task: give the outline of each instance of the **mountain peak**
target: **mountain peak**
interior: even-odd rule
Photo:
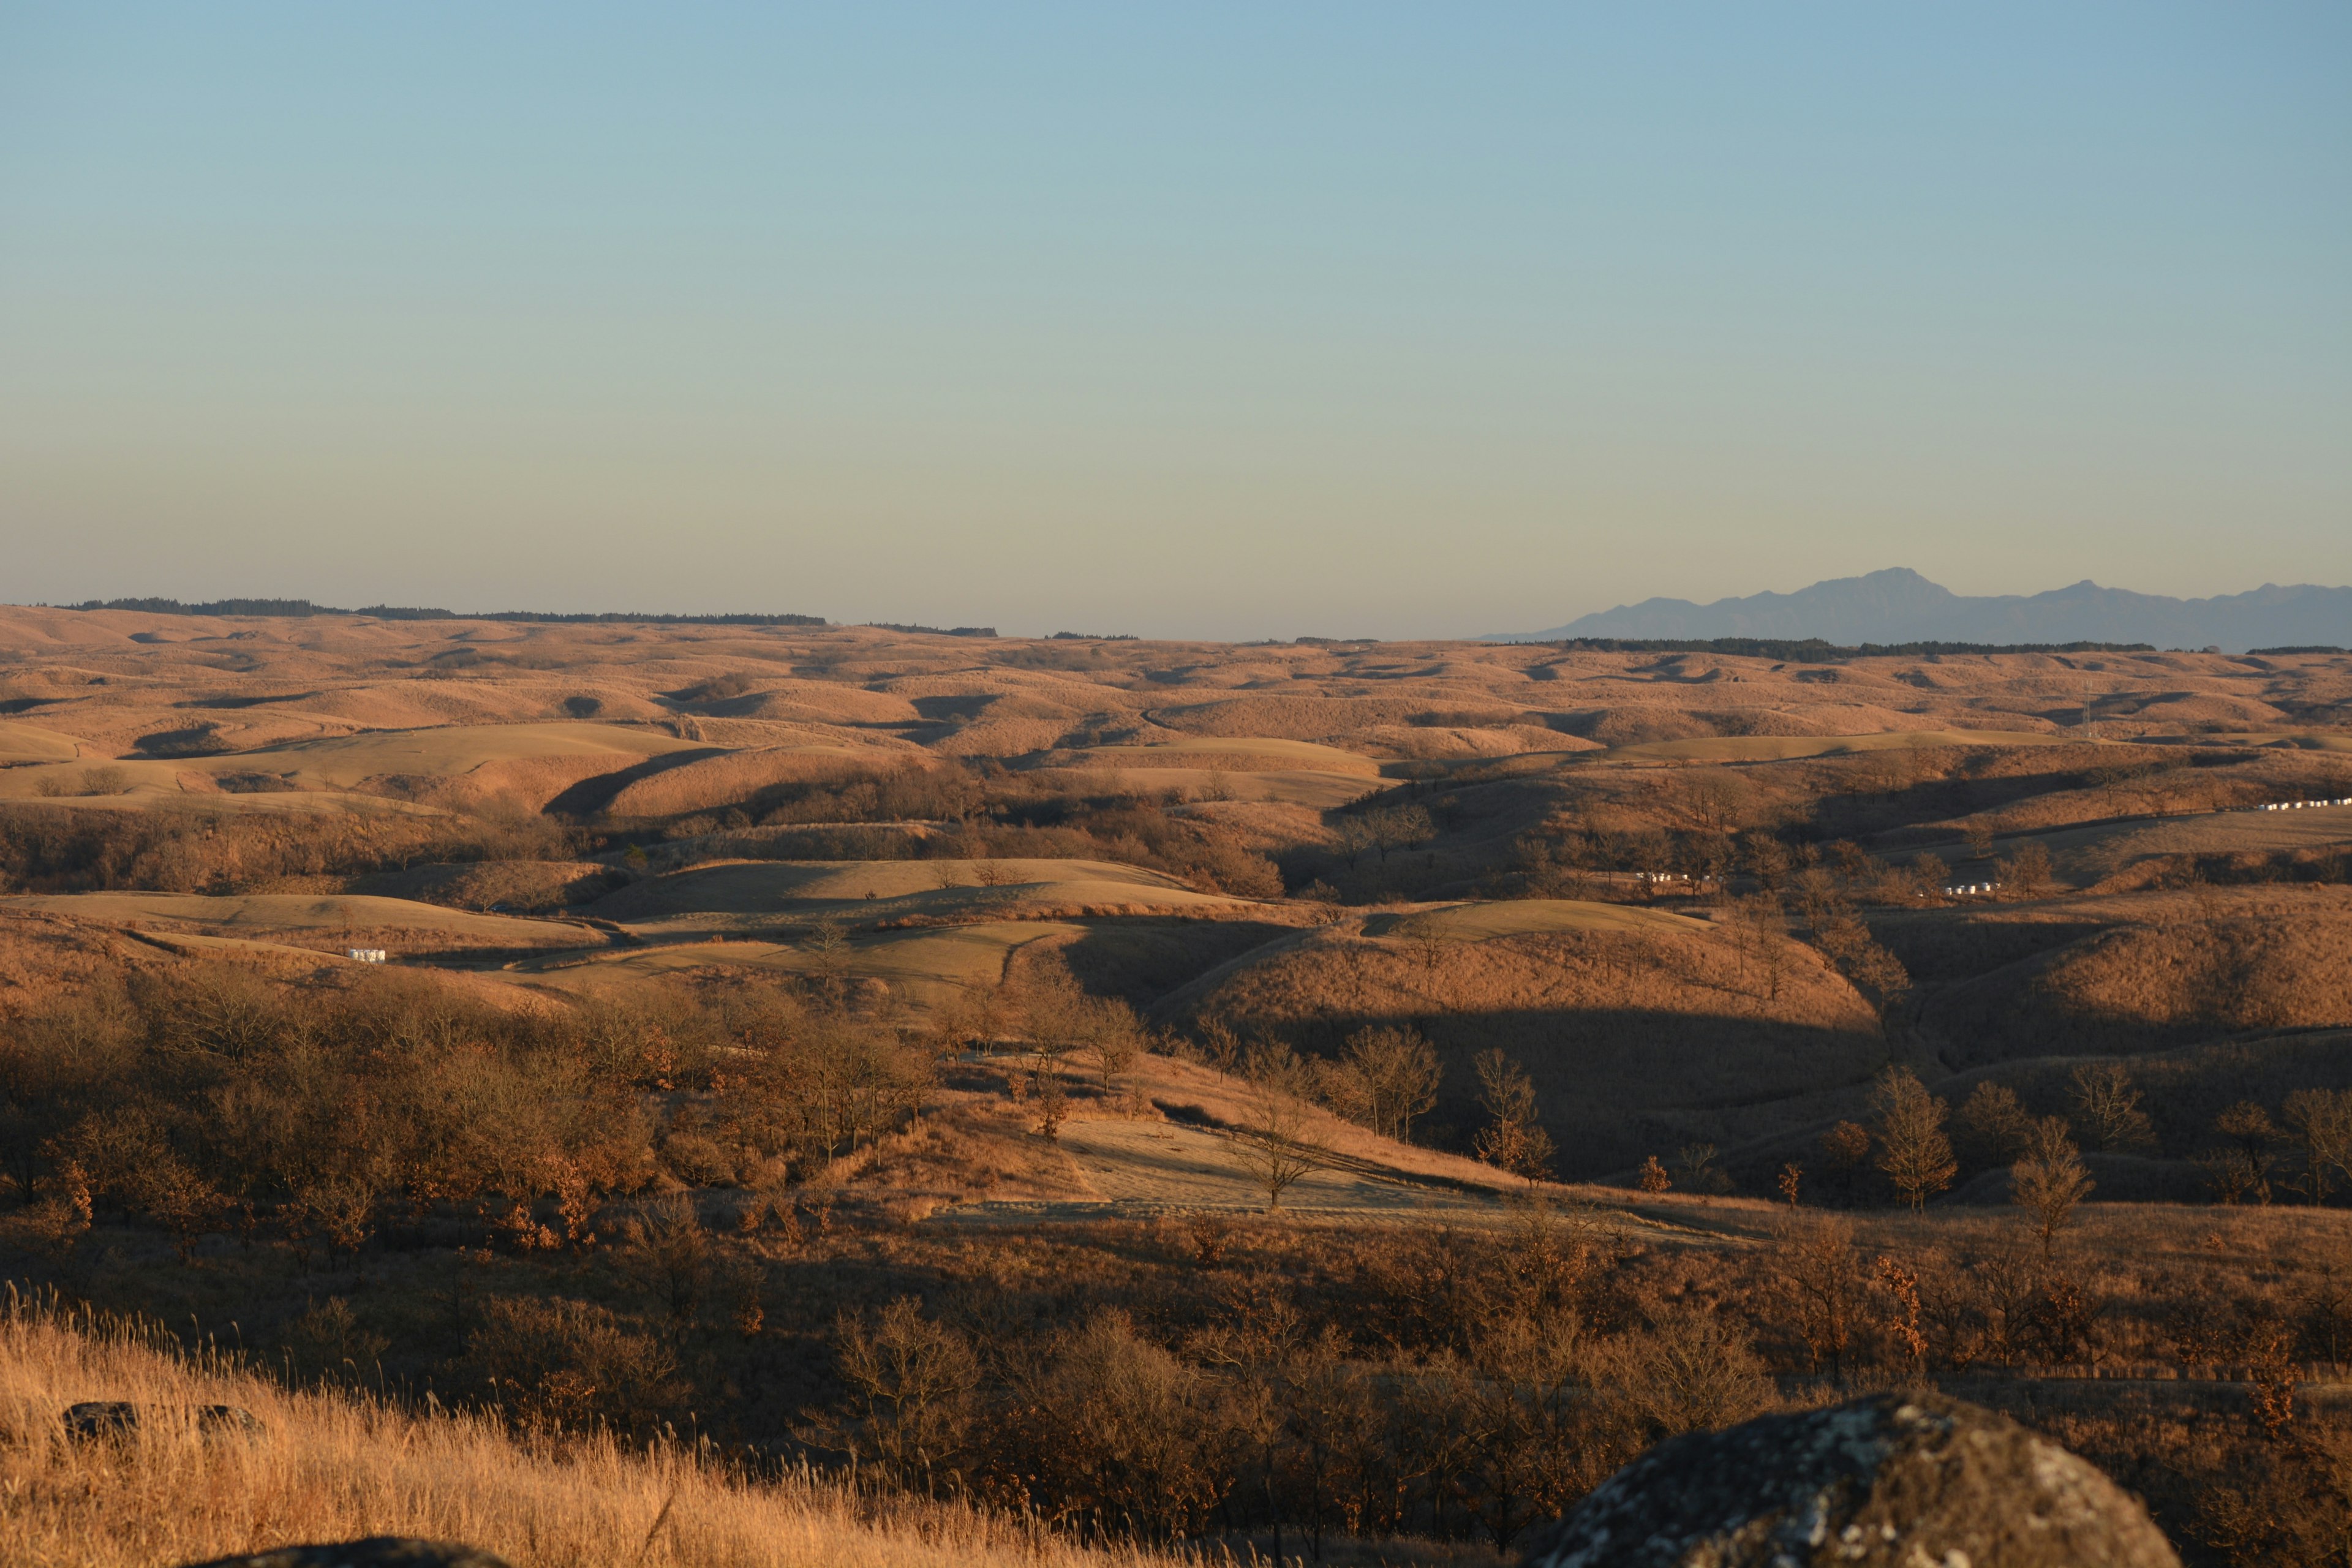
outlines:
[[[1856,576],[1822,581],[1788,594],[1769,592],[1699,605],[1685,600],[1655,598],[1584,616],[1547,631],[1504,637],[1496,640],[1562,640],[1578,637],[1681,640],[1744,637],[1792,639],[1817,637],[1843,646],[1931,641],[1994,644],[2102,641],[2194,648],[2214,645],[2233,651],[2266,645],[2352,645],[2352,588],[2299,584],[2203,599],[2183,599],[2102,587],[2091,579],[2032,595],[1958,595],[1910,568],[1895,565]]]

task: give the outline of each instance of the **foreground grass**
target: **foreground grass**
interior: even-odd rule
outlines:
[[[472,1415],[404,1414],[362,1398],[290,1391],[226,1366],[184,1359],[134,1335],[18,1307],[0,1315],[0,1561],[17,1568],[152,1568],[294,1542],[399,1533],[460,1541],[499,1552],[518,1568],[565,1568],[627,1563],[664,1568],[928,1568],[934,1564],[1040,1568],[1147,1568],[1158,1560],[1139,1552],[1082,1551],[1016,1522],[945,1505],[878,1506],[817,1478],[752,1483],[688,1449],[630,1450],[604,1441],[524,1442]],[[101,1398],[169,1408],[229,1403],[255,1413],[268,1428],[259,1437],[205,1437],[184,1415],[151,1418],[124,1441],[67,1444],[58,1417],[68,1405]]]

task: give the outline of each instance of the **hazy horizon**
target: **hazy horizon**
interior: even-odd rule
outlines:
[[[789,611],[864,620],[1190,637],[1459,636],[1545,626],[1657,595],[1705,603],[1905,564],[1964,595],[2032,594],[2080,581],[2191,598],[2352,574],[2352,13],[2324,5],[1641,11],[1197,6],[1159,16],[1049,6],[814,10],[0,7],[0,599],[260,595],[484,609]]]
[[[561,603],[509,604],[398,601],[365,595],[340,604],[311,594],[195,595],[156,593],[100,595],[74,601],[6,601],[26,608],[101,609],[119,602],[138,599],[176,601],[189,609],[213,603],[272,599],[307,603],[321,613],[362,613],[369,609],[444,611],[457,618],[520,614],[554,616],[642,614],[647,619],[730,615],[816,616],[843,626],[916,625],[903,616],[845,617],[827,615],[823,607],[793,604],[749,605],[720,611],[703,605],[626,602],[589,605]],[[1580,612],[1563,622],[1652,602],[1686,604],[1701,609],[1759,595],[1782,595],[1905,569],[1880,567],[1806,584],[1775,584],[1705,600],[1667,593]],[[1139,635],[1108,623],[1051,626],[1012,626],[982,615],[954,622],[919,623],[929,630],[984,626],[1010,637],[1045,637],[1055,632],[1112,637]],[[1382,640],[1474,641],[1526,635],[1540,627],[1491,627],[1483,629],[1433,632]],[[2347,589],[2352,584],[2265,584],[2174,597],[2188,603],[2233,596],[2271,587],[2319,586]],[[1983,596],[2028,598],[2081,585],[2078,581],[2025,589],[1997,589]],[[1321,636],[1346,638],[1359,635],[1349,631],[1303,627],[1259,634],[1274,637]],[[1174,633],[1141,634],[1155,640],[1251,641]],[[2102,583],[2100,588],[2138,593],[2125,584]]]

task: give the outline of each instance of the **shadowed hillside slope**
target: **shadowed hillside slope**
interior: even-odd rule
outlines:
[[[1447,1068],[1447,1089],[1433,1117],[1465,1126],[1478,1120],[1470,1058],[1496,1047],[1526,1065],[1537,1086],[1567,1176],[1590,1175],[1628,1166],[1651,1151],[1702,1141],[1734,1142],[1808,1115],[1806,1098],[1826,1087],[1864,1081],[1888,1056],[1872,1007],[1813,951],[1779,938],[1741,939],[1704,921],[1614,906],[1534,901],[1462,910],[1441,909],[1349,918],[1242,955],[1167,998],[1158,1012],[1173,1022],[1216,1020],[1245,1036],[1278,1037],[1334,1056],[1347,1035],[1370,1024],[1414,1024],[1432,1038]]]

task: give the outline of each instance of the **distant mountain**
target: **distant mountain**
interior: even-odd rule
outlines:
[[[1587,616],[1547,631],[1496,637],[1496,641],[1549,641],[1582,637],[1693,640],[1743,637],[1785,639],[1821,638],[1841,646],[1937,641],[1998,644],[2087,642],[2148,643],[2161,648],[2218,647],[2235,653],[2257,647],[2326,645],[2352,647],[2352,588],[2269,584],[2242,594],[2187,600],[2102,587],[2089,581],[2032,595],[1958,595],[1907,569],[1894,568],[1852,578],[1825,581],[1790,594],[1766,593],[1702,605],[1658,597]]]

